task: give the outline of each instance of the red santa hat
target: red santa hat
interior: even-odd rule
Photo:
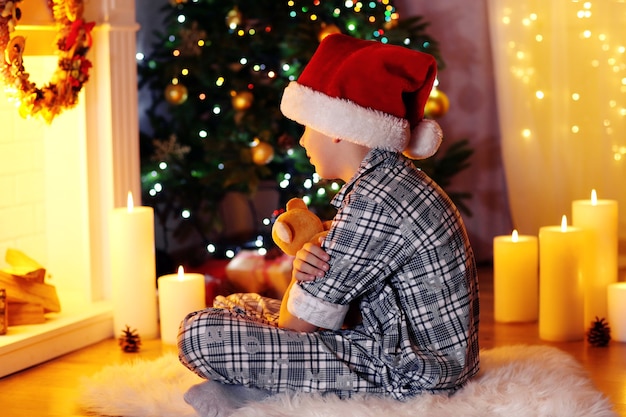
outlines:
[[[281,111],[287,118],[312,128],[328,136],[375,148],[401,152],[414,159],[427,158],[436,152],[441,142],[442,134],[440,127],[434,120],[423,119],[425,106],[436,77],[436,60],[430,55],[403,47],[385,44],[379,42],[358,39],[342,34],[332,34],[323,40],[297,81],[292,81],[285,90],[281,102]]]

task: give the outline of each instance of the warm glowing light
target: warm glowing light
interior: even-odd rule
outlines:
[[[127,209],[129,213],[133,211],[134,207],[134,205],[132,193],[133,192],[129,191],[127,197]]]
[[[517,230],[515,228],[512,232],[512,242],[518,242],[519,238],[519,235]]]
[[[537,90],[535,94],[538,99],[543,99],[545,96],[544,92],[539,90],[538,92]]]
[[[184,269],[182,265],[179,265],[178,270],[177,277],[179,281],[185,280],[184,279]]]
[[[596,206],[597,204],[597,193],[595,189],[592,189],[591,194],[591,204],[592,206]]]
[[[522,133],[522,137],[526,139],[530,138],[532,133],[530,129],[523,129],[521,135]]]
[[[563,215],[562,217],[561,226],[561,230],[562,232],[566,232],[567,230],[567,219],[566,215]]]

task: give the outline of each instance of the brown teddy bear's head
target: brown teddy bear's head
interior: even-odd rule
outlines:
[[[299,198],[293,198],[287,204],[286,211],[277,218],[272,228],[272,237],[277,246],[286,254],[294,256],[299,249],[307,242],[311,241],[317,245],[319,238],[327,233],[325,225],[316,215],[309,210],[305,202]]]

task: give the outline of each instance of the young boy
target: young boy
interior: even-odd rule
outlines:
[[[300,141],[320,177],[346,181],[332,202],[338,210],[329,232],[320,247],[309,244],[299,251],[294,261],[293,280],[279,307],[279,302],[250,294],[218,299],[215,307],[190,314],[181,325],[179,344],[181,362],[211,383],[188,393],[187,400],[197,408],[215,406],[211,402],[224,393],[236,400],[258,399],[268,394],[290,391],[333,393],[345,399],[357,393],[379,394],[403,400],[422,393],[453,393],[479,371],[478,321],[479,308],[477,274],[470,244],[460,214],[444,192],[401,153],[422,159],[436,152],[442,136],[435,122],[423,120],[423,109],[437,73],[433,57],[405,48],[335,34],[324,39],[297,82],[292,82],[285,90],[280,109],[285,116],[306,126]],[[352,327],[343,325],[349,306],[357,307],[363,320]]]

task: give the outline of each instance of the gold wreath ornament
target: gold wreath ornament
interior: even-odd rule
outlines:
[[[19,103],[19,114],[23,117],[39,117],[49,124],[54,118],[64,110],[74,107],[78,101],[78,95],[89,78],[89,70],[93,64],[85,57],[92,45],[91,31],[96,23],[83,20],[84,5],[82,0],[48,0],[57,29],[55,42],[59,59],[56,69],[48,83],[40,87],[29,81],[29,75],[24,66],[23,57],[27,42],[23,36],[12,36],[21,17],[21,11],[18,6],[23,0],[0,0],[0,47],[3,59],[0,65],[0,72],[7,94]]]

